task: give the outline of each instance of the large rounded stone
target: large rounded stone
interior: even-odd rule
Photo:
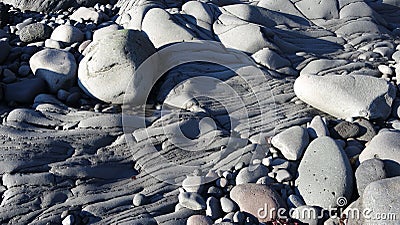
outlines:
[[[364,150],[359,157],[360,162],[363,162],[369,159],[376,158],[383,160],[386,170],[388,176],[391,177],[396,176],[400,176],[400,132],[398,131],[382,130],[373,138]]]
[[[62,50],[52,49],[44,49],[31,57],[30,62],[31,69],[35,75],[35,76],[43,78],[47,83],[51,92],[56,93],[61,88],[65,89],[69,89],[73,85],[76,80],[76,75],[77,65],[74,56],[70,53]]]
[[[135,73],[135,71],[143,61],[156,52],[155,48],[148,38],[145,33],[133,30],[121,30],[107,34],[104,38],[93,42],[85,49],[85,56],[80,63],[78,74],[79,82],[80,87],[89,95],[106,102],[117,104],[122,104],[124,100],[124,95],[128,85],[132,80],[134,85],[134,90],[129,90],[133,101],[130,103],[138,105],[144,104],[147,96],[145,96],[146,91],[151,89],[153,82],[154,76],[158,76],[152,70],[147,73]]]
[[[29,43],[32,42],[42,41],[50,37],[52,32],[52,28],[47,25],[40,23],[33,23],[35,24],[30,24],[22,28],[19,33],[21,41]]]
[[[209,225],[213,224],[213,222],[209,217],[202,215],[193,215],[189,217],[187,221],[187,225]]]
[[[396,90],[395,86],[383,79],[368,76],[338,75],[317,76],[313,75],[303,75],[295,80],[294,89],[295,93],[301,100],[318,109],[339,118],[360,117],[368,119],[385,119],[391,114],[391,107],[393,100],[396,96]]]
[[[367,185],[375,181],[380,180],[386,178],[386,172],[385,170],[383,161],[375,158],[374,159],[370,159],[365,161],[360,164],[355,173],[356,180],[357,184],[357,189],[359,194],[362,195]]]
[[[330,137],[320,137],[311,142],[311,143],[306,150],[298,169],[299,176],[296,181],[297,190],[305,201],[307,205],[318,206],[323,208],[336,207],[338,198],[343,197],[350,199],[353,187],[353,176],[351,167],[348,159],[343,149]]]
[[[309,136],[307,130],[299,126],[294,126],[280,133],[272,138],[271,142],[273,146],[279,149],[284,157],[289,160],[295,160],[299,159],[302,155],[305,149],[309,143]]]
[[[364,210],[368,210],[369,213],[364,218],[364,224],[377,224],[394,225],[398,225],[400,219],[398,214],[400,207],[399,195],[400,191],[400,178],[398,175],[397,177],[389,178],[373,182],[366,187],[362,196],[362,207]]]
[[[237,203],[241,211],[247,212],[258,218],[260,222],[267,222],[277,218],[277,211],[280,209],[285,209],[286,206],[283,200],[279,194],[269,187],[265,185],[248,183],[235,186],[231,191],[230,194],[231,199]]]
[[[84,35],[82,31],[75,27],[70,25],[60,25],[55,29],[51,35],[51,39],[57,41],[68,43],[82,42],[84,39]]]

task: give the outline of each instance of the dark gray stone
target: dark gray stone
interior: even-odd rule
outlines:
[[[347,121],[342,121],[339,123],[330,130],[331,137],[335,139],[346,139],[357,136],[359,132],[359,127],[357,124],[351,123]]]
[[[22,28],[19,32],[20,37],[21,41],[26,42],[28,43],[33,42],[43,41],[50,37],[52,32],[52,28],[45,24],[39,23],[33,23],[35,24],[30,24]]]
[[[37,95],[41,93],[45,93],[47,89],[46,83],[43,79],[39,78],[32,78],[34,79],[29,79],[23,80],[19,82],[4,85],[4,97],[5,101],[9,102],[12,101],[20,103],[28,104],[33,103],[34,100]]]
[[[388,176],[386,174],[384,162],[378,159],[374,158],[375,159],[370,159],[365,161],[360,164],[355,173],[356,180],[358,192],[361,196],[368,184],[378,180],[384,179]]]

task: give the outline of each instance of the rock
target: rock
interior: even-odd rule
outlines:
[[[252,184],[241,184],[236,186],[231,190],[230,195],[231,199],[237,203],[241,211],[249,213],[258,218],[260,222],[268,222],[272,220],[277,218],[277,210],[281,208],[286,208],[285,204],[281,197],[274,190],[267,186],[258,184]]]
[[[305,205],[304,201],[297,195],[293,194],[292,194],[288,197],[287,201],[289,208],[295,208]]]
[[[30,66],[26,65],[22,65],[18,70],[18,74],[22,77],[26,77],[30,72],[31,71]]]
[[[4,100],[8,102],[15,102],[25,104],[32,104],[36,96],[41,93],[45,93],[47,89],[46,81],[40,78],[34,78],[32,79],[26,79],[15,83],[9,84],[4,85]]]
[[[397,99],[397,97],[393,103],[392,108],[392,116],[396,118],[400,118],[400,99]]]
[[[368,119],[386,119],[390,114],[392,102],[396,95],[395,87],[390,83],[383,79],[368,76],[338,75],[319,76],[309,75],[303,75],[296,79],[294,86],[295,93],[298,98],[312,106],[331,115],[339,118],[362,117]]]
[[[299,126],[293,126],[274,136],[271,141],[272,145],[281,151],[282,155],[289,160],[296,160],[300,159],[305,149],[309,143],[309,136],[307,130]]]
[[[235,211],[237,206],[236,205],[233,201],[228,198],[224,197],[223,196],[220,200],[221,206],[222,211],[226,213],[233,212]]]
[[[62,220],[62,225],[71,225],[75,224],[75,217],[73,215],[69,215]]]
[[[215,220],[216,219],[222,216],[222,210],[220,205],[220,201],[217,198],[213,197],[209,197],[206,202],[206,215],[210,217],[210,218]]]
[[[199,194],[195,193],[183,192],[184,193],[180,193],[178,197],[179,203],[180,204],[184,207],[193,210],[202,210],[206,209],[206,204],[204,200]]]
[[[131,30],[120,30],[105,36],[105,38],[92,42],[85,51],[85,56],[80,63],[78,74],[79,80],[79,85],[87,94],[103,101],[115,104],[122,104],[124,100],[124,95],[128,84],[131,82],[135,85],[133,93],[129,93],[131,98],[130,104],[139,105],[146,103],[146,93],[152,88],[154,76],[158,76],[150,71],[146,73],[135,74],[135,70],[143,61],[156,52],[154,46],[143,32]]]
[[[12,5],[17,8],[24,10],[34,11],[41,12],[54,12],[58,10],[67,9],[71,7],[86,6],[93,6],[97,3],[104,3],[108,1],[104,0],[99,0],[101,1],[93,0],[61,0],[63,1],[55,0],[39,0],[35,1],[25,0],[3,0],[4,3]]]
[[[380,54],[383,58],[384,57],[390,58],[394,52],[394,49],[390,47],[378,47],[374,49],[373,48],[373,52]]]
[[[244,215],[245,214],[239,211],[238,211],[236,212],[235,213],[233,217],[233,221],[234,223],[243,224],[245,221],[246,216]]]
[[[400,62],[400,51],[399,50],[395,52],[394,52],[391,57],[392,57],[393,60],[398,63]]]
[[[200,176],[188,176],[183,180],[182,185],[182,186],[186,191],[187,192],[195,192],[200,193],[202,190],[203,185],[205,181],[204,177]]]
[[[98,12],[91,8],[83,7],[79,7],[70,17],[70,19],[78,22],[83,23],[87,21],[90,21],[96,24],[102,23],[101,22],[103,18],[102,15]]]
[[[84,35],[82,31],[75,27],[70,25],[61,25],[54,29],[54,30],[52,33],[50,38],[53,40],[71,44],[72,43],[78,42],[82,42],[84,39]]]
[[[115,32],[119,29],[119,26],[115,24],[113,24],[99,29],[95,31],[94,30],[93,37],[93,41],[97,41],[99,40],[108,34]]]
[[[350,199],[352,193],[353,183],[353,176],[351,167],[348,159],[342,148],[330,137],[320,137],[311,142],[311,143],[306,150],[302,160],[299,165],[298,172],[299,176],[296,180],[296,189],[305,201],[306,205],[318,206],[323,208],[336,207],[338,198],[343,197]]]
[[[359,165],[355,173],[356,180],[357,184],[357,189],[360,196],[361,196],[365,189],[367,185],[375,181],[382,180],[380,179],[384,179],[387,177],[385,169],[384,162],[378,159],[374,158],[375,159],[370,159],[363,162]]]
[[[2,64],[8,57],[11,50],[11,47],[7,41],[4,41],[0,40],[0,50],[1,48],[0,55],[0,64]]]
[[[143,206],[141,205],[147,204],[147,199],[145,195],[138,193],[140,194],[135,194],[133,198],[133,205],[136,206]]]
[[[2,81],[7,84],[15,82],[17,79],[17,78],[14,72],[13,73],[10,69],[6,69],[4,70],[3,71],[3,79]]]
[[[387,225],[395,225],[399,224],[398,211],[400,207],[400,203],[398,194],[400,190],[400,177],[399,176],[391,178],[388,178],[377,181],[371,183],[366,187],[362,196],[362,208],[369,210],[368,218],[364,218],[363,224],[380,224],[383,222]],[[387,218],[383,220],[382,216],[386,216]]]
[[[389,66],[385,65],[380,65],[379,64],[378,69],[382,74],[387,75],[392,75],[393,73],[393,71]]]
[[[274,51],[268,48],[264,48],[252,55],[252,58],[258,63],[272,70],[279,70],[279,69],[292,66],[290,61],[285,58],[284,58]]]
[[[321,214],[321,210],[315,207],[304,205],[305,206],[300,206],[294,209],[291,216],[293,217],[291,218],[298,220],[303,223],[305,224],[312,225],[319,225],[319,217]]]
[[[236,184],[255,183],[259,178],[264,176],[268,174],[269,171],[267,167],[261,164],[259,165],[255,165],[252,167],[246,167],[240,170],[236,177]]]
[[[79,92],[75,92],[71,94],[67,97],[67,98],[65,103],[70,106],[71,106],[75,107],[79,105],[81,97],[81,94]]]
[[[61,41],[57,41],[50,39],[46,39],[45,43],[45,47],[50,48],[58,49],[62,49],[64,47],[63,43],[59,42]]]
[[[193,215],[188,218],[186,225],[212,225],[213,223],[213,222],[209,217],[202,215]]]
[[[307,128],[308,133],[310,138],[314,139],[318,137],[329,136],[330,134],[327,126],[325,122],[322,118],[322,117],[318,115],[314,117],[310,123]]]
[[[349,157],[347,158],[352,158],[358,155],[362,152],[362,149],[358,148],[360,147],[354,146],[349,146],[344,149],[346,154]]]
[[[145,15],[142,21],[142,30],[147,34],[149,38],[156,48],[169,44],[178,42],[189,41],[196,39],[194,34],[188,29],[185,29],[185,26],[181,26],[175,21],[173,16],[163,9],[159,8],[151,8]]]
[[[207,190],[207,194],[211,196],[213,196],[219,198],[223,196],[224,195],[223,191],[219,188],[214,186],[212,186]]]
[[[356,136],[356,140],[363,142],[369,142],[375,135],[376,137],[376,132],[374,127],[372,123],[367,120],[360,118],[354,121],[359,127],[359,133],[357,138]]]
[[[19,32],[19,34],[21,41],[28,43],[34,42],[43,41],[50,37],[52,33],[52,28],[45,24],[39,23],[34,23],[26,26],[22,28]]]
[[[71,87],[76,80],[76,73],[77,67],[76,62],[74,56],[70,53],[65,51],[54,49],[44,49],[31,57],[30,61],[30,65],[33,72],[36,76],[44,79],[47,83],[51,92],[56,94],[59,89],[67,89]]]
[[[280,183],[292,180],[292,177],[290,173],[285,169],[281,169],[276,172],[276,177],[275,175],[276,180]]]
[[[330,130],[330,134],[332,138],[337,139],[343,139],[345,140],[349,138],[355,137],[358,135],[359,131],[359,126],[356,124],[345,121],[342,121],[336,125]]]
[[[388,177],[400,176],[400,132],[398,131],[382,130],[373,138],[361,154],[360,153],[359,159],[361,163],[369,159],[377,158],[383,161],[385,165],[385,167]]]

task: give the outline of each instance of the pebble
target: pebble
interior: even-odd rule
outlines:
[[[187,192],[195,192],[199,193],[202,191],[203,185],[205,181],[204,177],[202,176],[188,176],[183,180],[182,185],[182,186],[186,191]]]
[[[308,205],[318,206],[324,208],[333,207],[337,206],[337,199],[340,197],[345,197],[350,200],[353,188],[353,172],[349,161],[343,149],[330,137],[320,137],[311,142],[311,143],[306,150],[302,160],[299,165],[298,170],[299,177],[296,180],[296,189]]]
[[[354,121],[359,127],[359,133],[357,138],[356,136],[356,140],[363,142],[368,142],[372,140],[375,135],[376,137],[376,132],[374,127],[372,123],[367,120],[362,118],[360,118]]]
[[[259,178],[264,176],[268,174],[269,171],[267,167],[261,164],[262,165],[255,166],[250,169],[250,167],[246,167],[240,170],[236,177],[236,184],[255,183]]]
[[[293,177],[292,176],[287,170],[283,169],[280,169],[276,172],[275,179],[280,183],[292,180]]]
[[[81,94],[78,92],[73,92],[75,93],[71,93],[67,98],[65,102],[66,104],[70,106],[77,107],[79,105],[81,97]]]
[[[397,63],[399,63],[400,61],[400,51],[399,50],[395,52],[392,54],[392,59]]]
[[[398,98],[397,97],[393,103],[392,108],[392,113],[391,115],[396,118],[400,118],[400,99]]]
[[[359,195],[363,195],[362,194],[367,186],[371,183],[379,180],[387,178],[384,162],[378,159],[374,158],[362,162],[358,167],[355,173],[357,188]]]
[[[349,138],[356,137],[358,134],[360,129],[358,125],[357,124],[345,121],[342,121],[336,125],[330,130],[330,134],[332,138],[337,139],[343,139],[345,140]]]
[[[308,104],[320,110],[338,118],[359,117],[370,119],[385,119],[390,115],[392,102],[396,95],[396,90],[395,86],[385,80],[369,76],[346,75],[346,76],[339,75],[325,76],[303,75],[296,79],[294,86],[294,90],[297,97]]]
[[[246,217],[243,212],[238,211],[236,212],[235,213],[233,217],[233,221],[234,223],[243,224],[245,220],[245,216]]]
[[[22,77],[27,77],[25,76],[29,75],[30,71],[31,71],[30,66],[26,65],[22,65],[18,70],[18,74]]]
[[[224,197],[223,196],[220,200],[221,206],[222,211],[226,213],[234,212],[237,208],[236,204],[231,199]]]
[[[231,191],[230,194],[231,199],[237,203],[239,207],[241,212],[246,212],[258,218],[260,222],[268,222],[278,217],[276,213],[278,209],[282,208],[286,208],[285,203],[278,193],[269,187],[264,185],[247,183],[235,186]],[[271,209],[275,209],[275,210],[270,213]]]
[[[138,193],[140,194],[135,194],[133,198],[133,205],[136,206],[143,206],[141,205],[147,204],[147,199],[145,195]]]
[[[222,215],[221,203],[220,202],[217,198],[213,197],[209,197],[206,202],[206,215],[210,217],[210,218],[214,220],[221,217]]]
[[[307,130],[310,138],[314,139],[318,137],[329,136],[330,134],[327,125],[320,115],[314,116],[310,123],[307,127]]]
[[[387,75],[392,75],[393,73],[393,71],[389,66],[385,65],[380,65],[379,64],[378,69],[382,74]]]
[[[384,57],[390,58],[392,55],[394,51],[393,48],[387,47],[378,47],[374,49],[373,48],[373,52],[377,53]]]
[[[219,187],[223,188],[227,186],[228,182],[229,181],[225,178],[220,178],[216,181],[216,185]]]
[[[50,39],[57,41],[72,44],[70,43],[81,42],[84,40],[84,35],[82,31],[75,27],[70,25],[59,25],[52,33]]]
[[[305,203],[298,195],[292,194],[288,196],[287,201],[288,205],[290,208],[294,208],[299,207],[305,205]]]
[[[103,18],[101,14],[93,9],[85,7],[81,7],[77,9],[70,17],[71,20],[74,20],[78,22],[83,23],[87,21],[91,21],[97,24],[101,23]]]
[[[270,185],[270,184],[274,183],[274,181],[271,177],[267,176],[266,176],[259,178],[256,182],[256,184]]]
[[[209,217],[202,215],[193,215],[188,218],[186,225],[212,225],[213,223],[213,222]]]
[[[16,81],[17,77],[16,77],[15,73],[8,69],[4,69],[3,72],[3,79],[2,81],[7,84],[14,83],[12,82]]]
[[[299,126],[293,126],[274,136],[271,141],[272,145],[281,151],[282,155],[289,160],[299,160],[302,155],[305,149],[309,143],[309,136],[307,130]]]
[[[68,100],[67,99],[70,94],[69,92],[63,89],[59,89],[61,90],[58,90],[57,94],[57,98],[62,101]]]
[[[46,39],[45,42],[45,47],[50,48],[56,49],[60,49],[64,48],[63,42],[62,44],[60,41],[58,41],[50,39]]]
[[[181,205],[186,208],[193,210],[202,210],[206,209],[206,204],[202,196],[197,193],[193,193],[185,192],[184,193],[180,193],[178,197],[179,203]]]
[[[22,28],[19,32],[19,34],[21,41],[28,43],[34,42],[43,41],[50,37],[52,33],[52,28],[45,24],[39,23],[34,23],[26,26]]]
[[[400,131],[381,130],[370,142],[359,156],[359,159],[361,163],[369,159],[377,158],[384,161],[385,166],[388,177],[400,176]]]
[[[358,148],[360,147],[354,146],[349,146],[344,149],[346,154],[349,157],[347,158],[352,158],[358,155],[362,152],[362,149]]]
[[[71,225],[75,224],[75,217],[73,215],[69,215],[65,217],[62,221],[62,225]]]
[[[33,72],[35,76],[43,78],[47,83],[51,92],[56,94],[58,90],[62,88],[67,89],[71,87],[76,80],[76,75],[77,65],[74,56],[70,53],[65,51],[54,49],[44,49],[31,57],[30,61],[30,65]]]

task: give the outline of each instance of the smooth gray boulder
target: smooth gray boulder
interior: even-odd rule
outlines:
[[[391,114],[391,107],[393,100],[396,96],[396,90],[395,86],[383,79],[368,76],[338,75],[317,76],[313,75],[303,75],[296,79],[294,86],[295,93],[301,100],[314,107],[333,116],[340,118],[361,117],[368,119],[385,119]]]
[[[42,78],[48,83],[49,89],[52,93],[56,93],[60,88],[67,89],[73,86],[73,85],[76,80],[76,76],[77,66],[76,61],[73,55],[66,51],[54,49],[45,49],[39,52],[38,52],[32,56],[29,62],[31,67],[32,72],[38,77]]]
[[[195,40],[196,39],[195,34],[174,20],[173,16],[163,9],[159,8],[153,8],[147,12],[142,22],[142,29],[148,36],[156,48],[169,44],[174,43],[186,41]]]
[[[307,130],[299,126],[293,126],[274,136],[271,141],[272,145],[281,151],[282,155],[289,160],[298,160],[302,155],[305,149],[309,143],[309,136]]]
[[[295,182],[297,191],[302,197],[307,205],[318,206],[323,208],[336,207],[338,198],[343,197],[350,199],[353,187],[353,172],[349,161],[343,149],[330,137],[320,137],[311,142],[311,143],[306,150],[298,168],[298,177]]]
[[[387,177],[384,162],[378,159],[374,158],[362,162],[358,167],[355,173],[356,180],[358,192],[361,196],[364,191],[366,187],[366,186],[375,181],[382,180],[380,179],[384,179]]]
[[[82,42],[84,39],[84,34],[82,31],[75,27],[70,25],[61,25],[54,29],[54,30],[52,33],[50,38],[53,40],[58,41],[65,43],[69,43]]]
[[[397,225],[400,223],[400,219],[398,214],[398,210],[400,207],[400,203],[398,194],[400,191],[400,178],[398,175],[397,177],[389,178],[373,182],[366,187],[362,196],[362,208],[369,211],[367,217],[364,217],[364,224],[381,224],[383,223],[387,225]]]
[[[386,170],[388,177],[400,176],[400,131],[382,130],[373,138],[361,154],[360,153],[359,159],[361,163],[369,159],[377,158],[383,161],[385,165]]]
[[[119,30],[114,32],[109,33],[102,38],[93,42],[85,49],[84,53],[85,57],[81,60],[78,71],[79,85],[87,94],[105,102],[117,104],[122,104],[124,100],[124,95],[129,83],[133,81],[135,91],[130,91],[134,100],[130,103],[138,105],[145,103],[146,97],[144,93],[152,87],[154,76],[158,76],[152,70],[147,73],[135,74],[136,68],[150,56],[157,51],[144,32],[132,30]]]

